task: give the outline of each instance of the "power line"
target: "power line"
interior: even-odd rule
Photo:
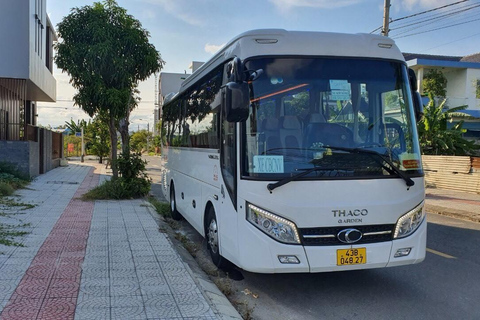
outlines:
[[[428,13],[439,10],[462,3],[469,1],[470,0],[464,0],[456,2],[450,4],[439,7],[424,11],[418,13],[403,17],[395,19],[390,20],[390,24],[391,23],[403,20],[410,18]],[[383,28],[383,26],[380,26],[369,33],[373,33]]]
[[[463,40],[479,35],[480,35],[480,33],[477,33],[473,34],[469,36],[454,40],[455,41],[451,41],[437,46],[429,48],[430,49],[422,50],[425,51],[429,51],[433,49],[435,49],[442,46],[446,45]]]
[[[397,37],[404,34],[408,34],[410,32],[415,30],[417,31],[421,28],[440,22],[440,20],[443,20],[447,18],[453,18],[451,17],[442,17],[444,18],[438,20],[429,22],[424,24],[423,25],[407,29],[400,32],[398,32],[392,37]],[[458,17],[454,17],[453,21],[449,21],[454,23],[459,21],[461,18],[461,21],[465,21],[465,20],[478,17],[478,16],[477,12],[472,15]],[[448,27],[448,25],[442,25],[441,28],[446,27]],[[398,29],[400,28],[395,28],[394,31]],[[480,4],[477,6],[480,7]]]
[[[404,35],[403,36],[391,37],[394,39],[398,39],[408,37],[425,33],[427,33],[439,30],[456,26],[472,22],[480,20],[480,18],[476,19],[459,23],[451,25],[441,27],[433,29],[415,33]]]
[[[402,25],[392,29],[389,31],[392,31],[405,28],[411,26],[421,24],[427,22],[432,21],[432,23],[438,22],[439,21],[434,21],[432,20],[435,20],[449,18],[457,14],[463,13],[470,10],[480,7],[480,4],[475,4],[475,5],[465,9],[458,10],[454,12],[442,14],[437,16],[431,17],[427,19],[423,19],[419,21],[408,24]]]
[[[455,5],[465,2],[470,1],[468,0],[463,0],[461,1],[460,1],[446,5],[432,9],[421,12],[411,15],[395,19],[391,20],[391,22],[394,22],[406,19],[424,14],[438,10]]]
[[[432,18],[442,16],[449,13],[452,13],[470,8],[470,7],[474,7],[478,5],[479,4],[475,2],[473,3],[464,5],[459,8],[453,8],[446,10],[442,10],[441,12],[431,13],[425,17],[422,17],[416,18],[406,21],[394,24],[398,27],[409,23],[421,21],[425,21],[426,18]]]

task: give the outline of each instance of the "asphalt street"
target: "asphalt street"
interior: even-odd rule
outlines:
[[[480,307],[478,303],[480,296],[480,224],[428,213],[427,257],[421,264],[408,266],[347,272],[308,274],[278,274],[274,275],[258,274],[240,271],[244,279],[239,281],[233,281],[233,299],[246,302],[252,310],[252,319],[438,319],[480,319]],[[201,247],[204,255],[208,255],[203,240],[186,222],[181,224],[182,232],[187,235]],[[160,178],[160,165],[159,158],[149,158],[149,174],[153,174],[154,183]],[[156,196],[160,189],[154,184],[153,192]]]

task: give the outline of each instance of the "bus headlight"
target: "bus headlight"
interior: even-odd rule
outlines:
[[[300,244],[300,240],[298,232],[296,227],[294,223],[257,207],[251,204],[248,204],[247,209],[247,220],[259,229],[274,239],[280,242],[292,244]]]
[[[422,203],[401,217],[399,219],[396,224],[395,228],[394,237],[392,238],[396,239],[406,237],[415,232],[422,222],[424,220],[425,216],[424,201]]]

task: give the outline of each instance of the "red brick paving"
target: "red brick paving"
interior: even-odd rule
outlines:
[[[62,214],[38,252],[12,296],[0,315],[2,320],[49,319],[74,319],[76,302],[79,290],[81,271],[81,267],[85,254],[86,247],[94,206],[94,202],[84,202],[79,199],[85,192],[98,185],[99,175],[94,174],[92,168],[78,189],[73,198]]]

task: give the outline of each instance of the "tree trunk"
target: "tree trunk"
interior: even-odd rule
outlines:
[[[129,127],[128,129],[129,123],[129,112],[128,112],[126,117],[120,121],[120,127],[119,129],[121,137],[122,143],[122,154],[127,155],[131,154],[130,153],[129,136]]]
[[[110,112],[109,127],[110,136],[111,144],[111,150],[110,161],[112,170],[113,178],[118,178],[118,170],[116,166],[117,165],[114,165],[117,159],[117,143],[118,139],[117,136],[117,132],[115,124],[115,120],[114,116]]]

